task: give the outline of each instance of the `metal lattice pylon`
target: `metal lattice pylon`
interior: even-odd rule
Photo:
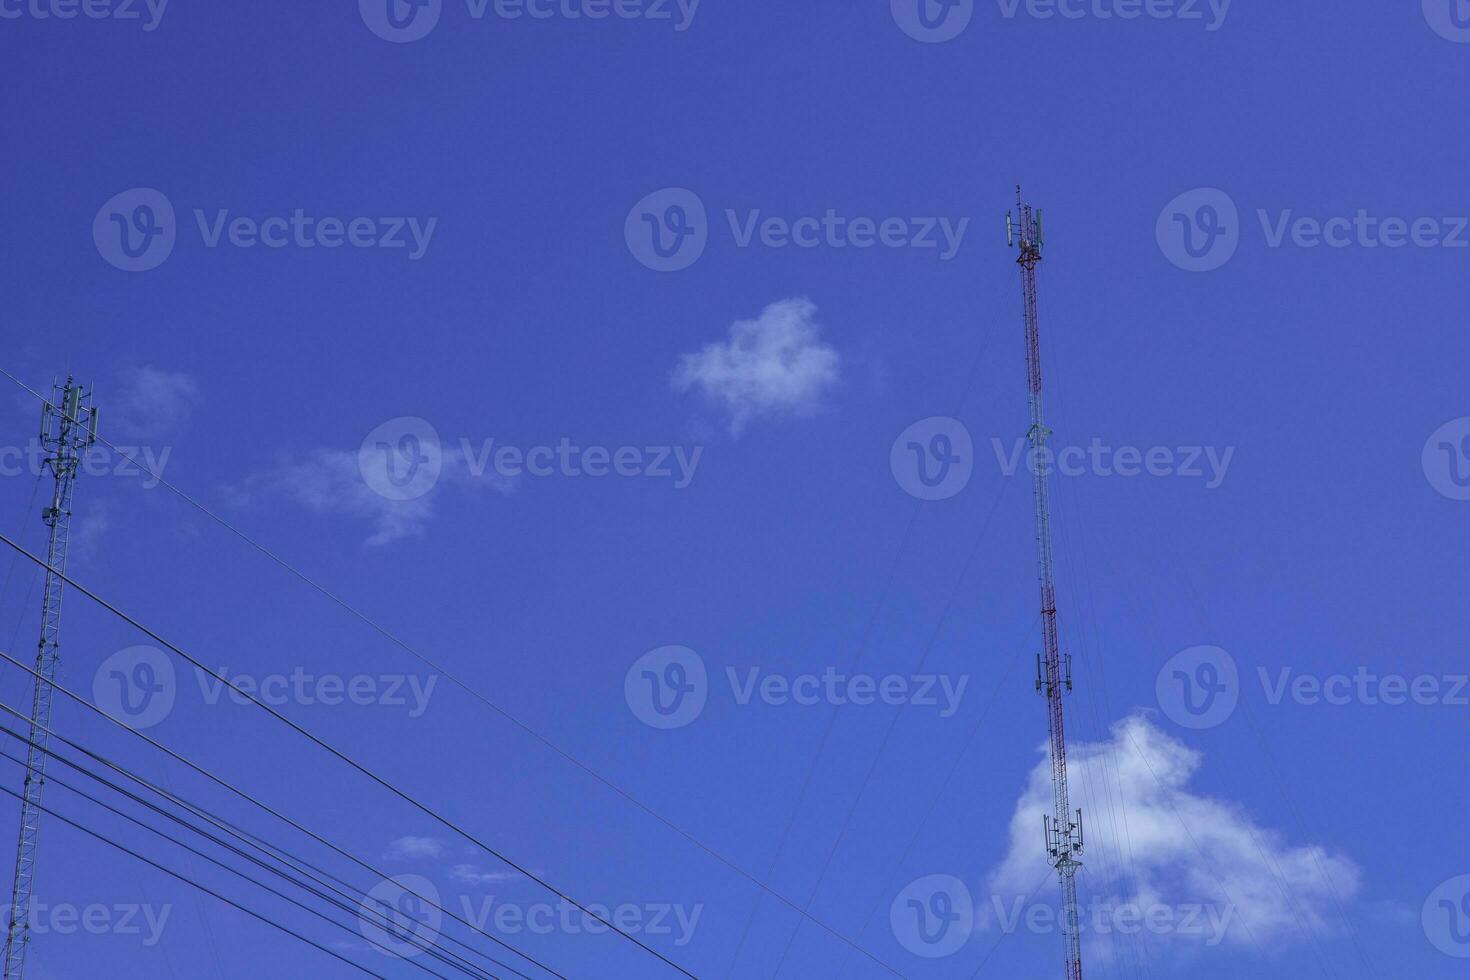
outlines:
[[[1035,518],[1039,557],[1039,574],[1043,651],[1038,657],[1037,690],[1046,696],[1048,709],[1049,749],[1054,800],[1053,813],[1044,818],[1044,830],[1049,861],[1058,873],[1062,892],[1062,919],[1067,980],[1082,980],[1080,927],[1075,878],[1084,844],[1080,810],[1073,812],[1069,798],[1064,716],[1064,694],[1072,689],[1071,656],[1061,654],[1057,626],[1055,589],[1049,509],[1046,440],[1051,434],[1044,421],[1036,271],[1045,242],[1040,212],[1025,204],[1017,187],[1018,212],[1014,221],[1008,218],[1008,235],[1011,245],[1019,248],[1018,262],[1022,275],[1031,428],[1028,433],[1033,452]]]
[[[53,498],[41,515],[49,530],[40,637],[35,665],[34,686],[15,873],[4,958],[4,980],[21,980],[30,939],[31,908],[39,840],[42,795],[44,790],[47,736],[50,725],[53,690],[59,660],[63,581],[72,512],[74,485],[84,453],[95,442],[97,415],[88,393],[69,378],[64,386],[54,386],[54,401],[44,405],[40,439],[45,455],[43,465],[54,478]]]

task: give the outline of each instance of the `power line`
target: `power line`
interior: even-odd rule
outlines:
[[[351,927],[339,922],[295,899],[282,893],[213,857],[178,840],[84,791],[54,776],[49,780],[67,789],[76,795],[178,846],[184,850],[253,884],[273,895],[339,928],[352,932]],[[410,958],[410,964],[443,980],[449,980],[445,976]],[[0,749],[0,757],[25,767],[25,763]],[[476,971],[468,975],[482,979],[491,975]],[[376,948],[383,949],[379,945],[368,939]]]
[[[389,878],[387,874],[225,780],[150,737],[109,714],[63,685],[57,684],[55,690],[126,732],[130,733],[186,767],[345,858],[381,878]],[[535,958],[485,931],[432,899],[406,886],[402,886],[406,892],[430,905],[505,949],[526,959],[560,980],[568,979]],[[191,805],[60,734],[51,730],[50,735],[79,752],[190,809]],[[0,650],[0,658],[29,672],[30,668]],[[0,710],[23,721],[25,716],[0,702]]]
[[[132,464],[189,505],[353,617],[496,713],[536,741],[754,886],[840,942],[895,976],[902,976],[897,970],[832,927],[804,911],[795,903],[721,853],[582,761],[459,677],[430,659],[397,635],[239,529],[153,469],[143,460],[99,436],[98,441]],[[37,391],[1,366],[0,374],[35,397],[45,400]]]
[[[772,875],[784,854],[792,830],[799,817],[813,778],[835,728],[841,705],[834,705],[830,713],[816,752],[809,764],[767,871],[767,878]],[[856,653],[846,666],[852,672],[862,660],[885,601],[896,577],[897,570],[907,548],[920,508],[916,502],[901,540],[899,550],[889,571],[877,606],[869,617]],[[744,924],[741,936],[731,960],[727,977],[732,976],[745,946],[760,906],[758,895]],[[798,912],[805,916],[808,910],[799,907]]]
[[[58,734],[52,734],[55,738],[195,816],[301,874],[351,900],[360,904],[366,893],[314,864],[235,826],[204,808],[152,783],[128,769],[105,759]],[[201,834],[206,833],[181,817],[150,802],[74,761],[48,749],[47,753],[69,767],[129,798]],[[445,936],[452,942],[525,980],[531,979],[514,967],[495,959],[451,936]],[[0,733],[24,740],[6,726],[0,725]],[[13,710],[0,703],[0,709],[14,714]],[[258,861],[254,856],[245,855],[249,860]],[[384,879],[388,876],[373,872]],[[553,973],[560,980],[567,979]]]
[[[885,883],[891,881],[895,872],[904,864],[952,783],[996,703],[1014,671],[1016,655],[1006,658],[1006,668],[999,678],[990,698],[961,749],[956,755],[944,780],[919,819],[914,822],[914,830],[899,856],[881,879]],[[860,940],[868,924],[879,911],[886,896],[880,892],[879,899],[864,918],[858,934]],[[839,969],[845,969],[846,961],[844,957]],[[1035,625],[1034,618],[1028,629]]]
[[[837,834],[827,853],[818,876],[808,896],[805,908],[809,910],[826,878],[832,862],[845,839],[853,818],[882,760],[886,749],[904,713],[906,702],[893,711],[883,737],[856,792],[845,813]],[[918,663],[910,673],[914,675],[922,673],[936,644],[969,570],[1004,498],[1009,482],[1005,481],[1001,486],[967,556],[948,598],[923,649]],[[774,979],[779,977],[802,926],[799,921],[788,937],[772,975]]]
[[[993,956],[1011,933],[1010,929],[1002,928],[1000,936],[990,948],[970,975],[968,980],[976,980],[980,975],[985,965]],[[1051,877],[1050,870],[1042,879],[1031,895],[1029,901],[1034,902]]]
[[[1322,863],[1320,849],[1310,848],[1312,858],[1319,875],[1328,889],[1339,917],[1347,931],[1356,952],[1371,976],[1378,976],[1377,968],[1361,944],[1361,934],[1356,921],[1349,917],[1334,879]],[[1270,771],[1277,788],[1298,826],[1306,828],[1307,822],[1279,769],[1269,741],[1263,732],[1256,725],[1249,699],[1242,698],[1243,714],[1270,767]],[[1188,570],[1181,562],[1180,575],[1195,601],[1195,611],[1205,629],[1215,632],[1210,625],[1208,612],[1199,598]]]
[[[57,577],[111,613],[182,658],[197,669],[220,681],[302,736],[413,807],[492,855],[503,863],[613,931],[683,975],[695,980],[692,973],[627,930],[617,925],[492,846],[458,824],[399,788],[360,762],[333,746],[238,686],[226,676],[217,673],[189,654],[59,570],[53,570]],[[42,566],[44,561],[28,552],[0,533],[0,540]]]
[[[381,980],[391,979],[369,969],[260,913],[246,907],[172,869],[164,866],[43,805],[39,809],[60,821],[192,887],[324,953],[363,973]],[[0,791],[18,800],[22,795],[0,784]]]
[[[1075,528],[1079,532],[1072,536],[1071,511],[1067,502],[1068,481],[1060,481],[1055,499],[1058,535],[1067,546],[1062,550],[1064,575],[1074,578],[1079,642],[1084,673],[1096,680],[1088,682],[1086,703],[1090,705],[1099,740],[1103,740],[1109,730],[1103,720],[1112,714],[1107,700],[1106,661],[1097,632],[1096,613],[1088,570],[1092,564],[1079,528],[1091,526],[1084,517]],[[1102,842],[1101,857],[1111,858],[1115,877],[1120,881],[1127,875],[1138,880],[1127,813],[1127,799],[1118,767],[1116,750],[1097,754],[1103,793],[1098,794],[1090,769],[1084,766],[1081,773],[1084,791],[1093,813],[1103,810],[1097,801],[1100,795],[1106,800],[1106,817],[1112,832],[1112,855],[1108,854],[1107,839]],[[1132,953],[1134,975],[1145,974],[1146,944],[1142,936],[1134,935],[1121,939],[1116,928],[1109,935],[1120,975],[1127,961],[1117,951],[1121,943]],[[1098,645],[1095,652],[1089,642],[1090,635]],[[1123,833],[1119,832],[1119,811],[1122,815]],[[1084,867],[1090,884],[1093,875]],[[1117,788],[1116,800],[1113,791],[1114,783]]]
[[[392,933],[397,928],[390,917],[373,909],[365,893],[360,899],[334,888],[354,903],[356,908],[315,889],[265,861],[238,848],[174,813],[167,810],[48,748],[47,755],[77,772],[215,844],[327,902],[337,909],[351,914],[377,916],[372,923],[373,927],[384,928],[376,919],[380,919],[388,925],[383,931]],[[128,814],[121,811],[53,775],[52,781],[112,812],[238,875],[255,884],[260,884],[231,867],[174,839]],[[414,934],[409,942],[451,966],[475,977],[483,978],[493,976],[456,954],[440,948],[433,940],[421,940]],[[22,742],[26,740],[19,734],[0,724],[0,733]],[[486,956],[496,966],[509,969],[507,965]],[[1,749],[0,756],[20,762]],[[518,977],[526,978],[524,974],[514,971]]]
[[[840,706],[834,706],[815,753],[807,767],[800,790],[786,823],[767,873],[768,878],[775,871],[800,813],[814,774],[825,752],[836,724]],[[905,554],[923,503],[916,500],[900,541],[899,550],[890,568],[877,605],[867,623],[857,651],[849,665],[849,669],[855,668],[865,655],[872,632],[895,580],[898,568]],[[732,977],[759,910],[760,900],[759,895],[747,917],[727,974]],[[970,382],[979,366],[984,351],[983,347],[976,354],[964,376],[955,415],[962,412],[969,398]],[[817,921],[808,912],[815,893],[815,886],[805,905],[799,908],[786,901],[804,920]],[[862,950],[852,942],[851,947]],[[778,961],[777,972],[781,969]],[[782,961],[786,954],[783,950]]]

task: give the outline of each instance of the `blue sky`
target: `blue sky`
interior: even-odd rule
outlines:
[[[290,5],[102,4],[73,19],[59,0],[0,0],[11,189],[0,204],[6,371],[39,388],[69,370],[95,386],[104,436],[155,461],[168,481],[436,664],[428,666],[155,481],[104,460],[80,479],[70,571],[83,583],[478,837],[578,899],[625,912],[640,937],[699,977],[1046,977],[1062,972],[1037,806],[1045,707],[1032,688],[1038,633],[1019,280],[1003,227],[1019,182],[1047,217],[1040,299],[1048,416],[1060,449],[1053,491],[1062,643],[1077,659],[1068,730],[1090,847],[1081,886],[1090,977],[1458,977],[1470,946],[1470,853],[1453,824],[1465,806],[1464,561],[1470,451],[1463,114],[1470,4],[1042,3],[621,3],[597,20],[580,4],[471,3]],[[140,663],[175,665],[147,733],[392,874],[422,876],[453,911],[508,909],[502,936],[573,978],[677,975],[624,940],[544,918],[555,897],[220,688],[78,595],[68,596],[60,683],[105,705]],[[31,977],[352,977],[343,965],[52,820],[45,826],[37,896],[62,912],[40,920]],[[54,787],[46,799],[63,812],[390,976],[418,971],[320,923]],[[56,730],[304,851],[311,846],[64,698]],[[38,427],[35,399],[4,381],[0,528],[34,552],[44,545],[25,448]],[[0,588],[0,637],[20,660],[32,658],[40,589],[22,559]],[[1120,935],[1119,904],[1154,912],[1157,925]],[[7,666],[0,697],[23,710],[29,678]],[[67,931],[67,914],[92,908],[96,928]]]

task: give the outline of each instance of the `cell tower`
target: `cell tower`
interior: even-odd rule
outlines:
[[[44,404],[40,440],[45,455],[43,465],[54,477],[53,497],[41,514],[49,532],[40,635],[35,667],[35,677],[15,876],[4,958],[4,980],[21,980],[30,938],[30,918],[39,836],[42,797],[53,688],[58,663],[63,581],[71,519],[74,484],[84,453],[96,440],[97,413],[89,393],[69,378],[64,386],[53,386],[53,401]]]
[[[1035,512],[1038,548],[1043,651],[1038,657],[1036,689],[1047,697],[1049,744],[1054,802],[1052,815],[1043,818],[1047,853],[1060,878],[1062,894],[1062,920],[1066,951],[1066,980],[1082,980],[1081,949],[1075,878],[1084,844],[1080,809],[1074,812],[1069,801],[1064,719],[1064,694],[1072,689],[1071,656],[1060,654],[1057,625],[1045,447],[1050,431],[1044,423],[1036,277],[1036,268],[1042,257],[1044,236],[1041,212],[1024,203],[1017,187],[1018,214],[1007,218],[1008,244],[1019,249],[1017,262],[1021,269],[1031,423],[1028,436],[1033,452]]]

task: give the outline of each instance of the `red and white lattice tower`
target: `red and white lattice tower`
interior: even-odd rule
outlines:
[[[1080,928],[1075,878],[1084,844],[1080,810],[1073,811],[1069,798],[1064,718],[1064,695],[1072,689],[1071,657],[1060,652],[1058,633],[1049,510],[1046,442],[1051,432],[1044,423],[1042,379],[1037,304],[1036,268],[1041,259],[1044,242],[1041,212],[1024,203],[1017,187],[1018,213],[1008,217],[1008,236],[1011,246],[1020,249],[1017,262],[1021,269],[1031,423],[1028,435],[1032,449],[1043,648],[1038,658],[1037,690],[1046,697],[1053,793],[1053,813],[1043,819],[1047,852],[1061,884],[1067,980],[1082,980]]]

